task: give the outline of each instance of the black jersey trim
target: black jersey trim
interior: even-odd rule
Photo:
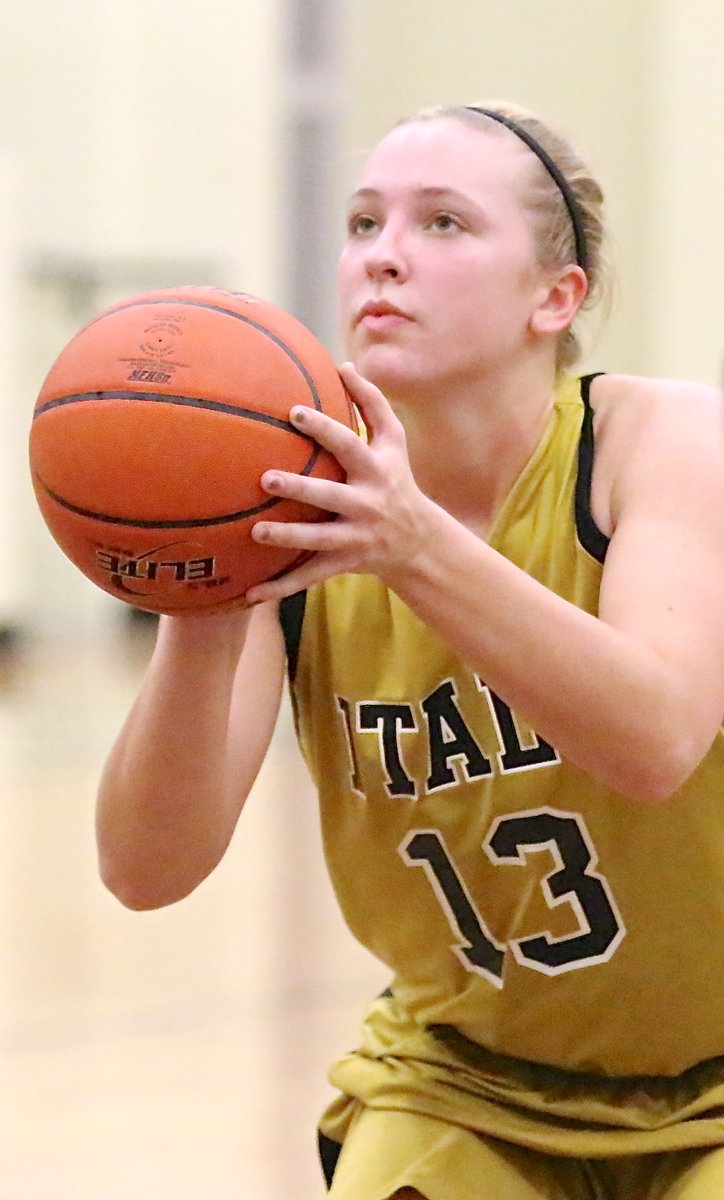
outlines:
[[[307,591],[303,590],[282,599],[279,606],[279,618],[284,637],[287,659],[289,680],[291,684],[295,680],[307,595]]]
[[[676,1083],[676,1095],[694,1099],[720,1083],[724,1075],[724,1056],[704,1060],[685,1068],[675,1080],[669,1075],[608,1075],[521,1059],[492,1050],[468,1038],[452,1025],[430,1024],[426,1028],[433,1038],[466,1064],[491,1075],[503,1076],[521,1090],[543,1093],[554,1102],[563,1099],[567,1102],[579,1095],[588,1101],[599,1100],[607,1104],[615,1103],[619,1108],[635,1107],[637,1098],[645,1094],[651,1106],[660,1105],[663,1111],[671,1102],[672,1084]]]
[[[341,1152],[342,1146],[334,1142],[319,1131],[318,1136],[318,1145],[319,1157],[328,1191],[331,1187],[336,1167]]]
[[[575,519],[577,536],[583,548],[600,563],[604,562],[610,539],[598,528],[591,510],[591,487],[594,458],[594,449],[593,410],[590,399],[591,382],[603,373],[599,372],[581,378],[581,392],[584,408],[584,412],[578,449],[578,469],[575,494]]]

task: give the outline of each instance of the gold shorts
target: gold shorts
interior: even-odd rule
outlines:
[[[356,1101],[330,1192],[330,1200],[387,1200],[403,1187],[415,1188],[425,1200],[718,1200],[724,1196],[724,1148],[685,1150],[668,1153],[606,1159],[576,1159],[545,1154],[506,1143],[430,1117],[411,1112],[365,1108]]]
[[[413,1187],[429,1200],[724,1200],[724,1059],[700,1064],[678,1077],[598,1077],[507,1058],[468,1042],[450,1028],[419,1029],[390,996],[380,997],[369,1009],[361,1048],[338,1061],[329,1077],[341,1094],[328,1108],[320,1124],[323,1135],[342,1148],[331,1192],[333,1200],[385,1200],[400,1188]]]

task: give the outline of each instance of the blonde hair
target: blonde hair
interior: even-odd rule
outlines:
[[[604,196],[601,187],[566,138],[529,111],[506,102],[485,102],[479,106],[514,123],[537,143],[562,175],[576,209],[585,248],[585,272],[589,287],[581,309],[588,310],[602,303],[606,311],[609,305],[609,269],[603,209]],[[527,186],[522,201],[530,216],[534,240],[540,262],[545,265],[560,268],[577,261],[576,236],[570,213],[561,190],[540,159],[531,151]],[[496,136],[516,136],[514,131],[474,107],[441,105],[424,108],[399,122],[400,126],[422,120],[455,119]],[[572,325],[560,335],[557,350],[557,365],[559,372],[568,369],[581,357],[581,345]]]

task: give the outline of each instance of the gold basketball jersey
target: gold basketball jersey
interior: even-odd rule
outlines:
[[[283,620],[291,656],[292,693],[300,743],[319,791],[325,851],[338,900],[351,931],[391,969],[395,1003],[413,1028],[469,1041],[497,1054],[598,1076],[678,1075],[693,1064],[724,1054],[724,740],[722,732],[704,762],[670,803],[647,807],[617,794],[565,761],[374,576],[338,576],[285,603]],[[563,380],[545,435],[503,505],[488,541],[497,551],[564,598],[595,615],[606,543],[590,515],[589,488],[594,446],[587,380]],[[557,687],[555,665],[546,686]],[[512,640],[509,655],[521,653]]]

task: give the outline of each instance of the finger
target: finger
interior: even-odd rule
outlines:
[[[320,583],[344,570],[344,564],[338,556],[318,554],[312,556],[294,570],[277,578],[255,586],[248,591],[245,598],[249,607],[269,601],[277,602],[285,597],[306,589],[314,584]]]
[[[251,536],[254,541],[268,546],[313,551],[332,551],[350,543],[350,524],[328,520],[329,521],[307,522],[261,521],[254,524],[251,529]]]
[[[325,511],[351,516],[354,507],[351,489],[345,484],[325,479],[272,469],[263,474],[260,481],[263,489],[272,496],[304,503]]]
[[[368,452],[364,441],[351,429],[330,417],[310,407],[294,406],[289,415],[290,422],[305,435],[312,438],[335,457],[347,473],[361,469]]]
[[[355,404],[362,414],[365,424],[373,437],[378,438],[386,434],[398,435],[402,430],[402,426],[385,396],[376,386],[359,374],[351,361],[340,366],[340,375]]]

